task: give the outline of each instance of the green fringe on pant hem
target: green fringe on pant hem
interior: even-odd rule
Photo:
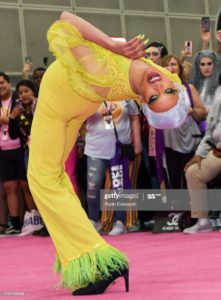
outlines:
[[[127,267],[128,267],[128,261],[125,255],[121,252],[115,248],[105,243],[100,245],[97,247],[79,257],[69,261],[64,267],[57,256],[54,266],[54,271],[60,273],[61,277],[61,285],[65,288],[75,290],[86,286],[90,283],[94,283],[99,280],[110,277],[113,271],[119,271]]]

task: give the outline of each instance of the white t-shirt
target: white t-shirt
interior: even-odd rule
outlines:
[[[214,102],[218,99],[221,98],[221,86],[217,87],[217,90],[216,88],[215,93],[213,97],[210,97],[212,96],[206,94],[206,88],[208,83],[208,79],[205,79],[203,87],[200,93],[200,97],[207,110],[208,111],[209,111]]]
[[[114,129],[106,129],[104,117],[106,110],[104,103],[103,102],[98,111],[87,120],[86,126],[85,147],[84,153],[91,157],[103,159],[111,159],[115,154],[115,147],[116,139]],[[109,109],[111,105],[112,115],[117,131],[120,142],[127,144],[131,143],[131,136],[130,115],[139,115],[139,111],[136,104],[134,100],[125,101],[115,102],[106,102]]]

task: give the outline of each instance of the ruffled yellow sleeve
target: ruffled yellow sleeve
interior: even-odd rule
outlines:
[[[132,60],[114,53],[90,41],[84,39],[80,32],[72,25],[65,21],[60,20],[55,22],[49,29],[47,36],[49,44],[49,49],[67,70],[69,81],[73,90],[81,96],[91,101],[100,102],[104,99],[112,101],[130,99],[136,99],[137,95],[132,91],[129,80],[129,71]],[[101,94],[98,93],[102,90]]]
[[[110,71],[109,72],[108,62],[112,54],[111,52],[90,41],[85,40],[79,31],[74,26],[63,20],[59,20],[52,24],[47,33],[47,37],[49,44],[49,49],[67,70],[70,83],[75,92],[79,94],[83,97],[91,101],[102,101],[103,97],[98,93],[95,87],[111,88],[113,85],[113,77]]]

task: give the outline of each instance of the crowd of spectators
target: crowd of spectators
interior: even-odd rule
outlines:
[[[196,189],[207,189],[207,185],[221,172],[221,84],[220,78],[221,68],[221,30],[217,31],[216,36],[217,45],[214,51],[209,49],[209,42],[211,38],[211,32],[204,32],[201,27],[200,33],[202,42],[202,50],[194,55],[184,46],[179,56],[168,54],[167,47],[160,42],[152,42],[146,46],[147,57],[170,71],[178,75],[187,90],[189,99],[189,112],[185,123],[178,128],[159,130],[154,128],[149,125],[138,104],[132,99],[126,99],[120,102],[103,102],[97,112],[86,121],[82,126],[75,146],[71,152],[65,167],[75,190],[92,223],[97,231],[102,234],[116,235],[134,231],[152,229],[148,226],[154,223],[157,212],[119,211],[100,211],[100,189],[116,188],[112,165],[119,146],[127,159],[123,161],[128,178],[128,182],[124,181],[118,188],[161,189],[189,190],[191,205],[196,209],[196,202],[198,210],[192,212],[192,218],[196,219],[195,225],[183,230],[187,234],[210,231],[218,225],[210,222],[208,211],[204,211],[208,200],[205,194],[199,201],[191,190]],[[0,72],[0,219],[0,234],[25,236],[30,234],[44,236],[49,234],[39,213],[29,189],[26,175],[28,166],[29,142],[31,135],[31,125],[37,103],[41,80],[47,68],[38,67],[32,72],[33,62],[25,62],[21,79],[14,88],[7,73]]]

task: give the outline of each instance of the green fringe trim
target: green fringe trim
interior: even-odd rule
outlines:
[[[90,283],[94,283],[99,280],[110,277],[111,276],[111,272],[116,271],[120,272],[124,268],[128,267],[128,261],[125,255],[121,252],[115,248],[105,243],[95,248],[79,257],[69,261],[64,267],[57,256],[54,266],[54,271],[60,273],[61,277],[61,285],[65,288],[75,290],[86,286]]]

